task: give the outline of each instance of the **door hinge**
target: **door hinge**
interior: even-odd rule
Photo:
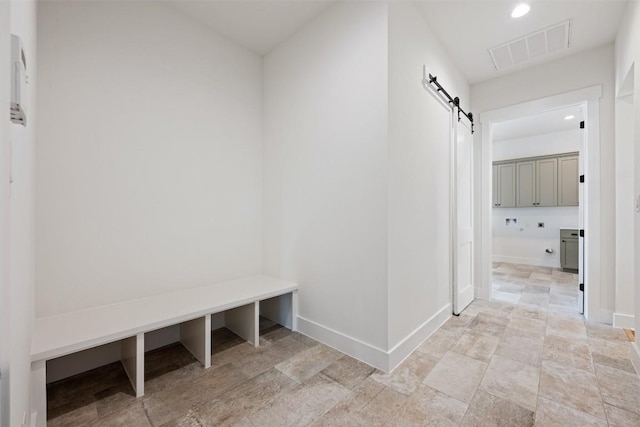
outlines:
[[[585,181],[585,177],[584,175],[580,175],[579,180],[580,183],[584,183]]]
[[[584,284],[582,283],[579,284],[579,289],[580,291],[584,291]]]
[[[580,229],[582,230],[579,230],[579,235],[580,237],[584,237],[584,229]]]
[[[580,123],[580,129],[584,129],[585,127],[585,123],[586,122],[582,121]]]

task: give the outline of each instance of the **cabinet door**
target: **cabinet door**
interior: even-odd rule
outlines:
[[[528,207],[535,206],[536,198],[536,187],[535,182],[536,162],[534,161],[516,162],[517,180],[517,207]]]
[[[578,156],[572,156],[570,157],[562,157],[558,158],[558,206],[579,206],[579,160]]]
[[[535,206],[557,206],[557,201],[558,181],[557,177],[558,171],[557,162],[557,158],[536,160],[536,195]]]
[[[498,165],[498,177],[499,175],[498,190],[499,195],[498,202],[498,207],[506,208],[508,207],[516,207],[516,189],[515,168],[515,164],[511,163],[507,164],[502,164]]]
[[[579,256],[578,239],[563,239],[561,243],[563,248],[563,258],[561,261],[561,265],[563,269],[570,269],[577,270],[579,267]]]
[[[492,201],[493,199],[492,206],[494,207],[498,207],[499,203],[499,187],[498,166],[493,164],[492,169]]]

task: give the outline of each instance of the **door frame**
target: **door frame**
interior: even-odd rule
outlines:
[[[491,300],[492,253],[492,159],[493,123],[504,121],[552,110],[583,104],[585,113],[585,142],[582,153],[585,177],[584,190],[584,205],[582,209],[585,233],[584,245],[585,317],[597,321],[611,323],[613,312],[603,308],[601,294],[602,285],[599,261],[601,249],[600,180],[600,100],[602,96],[602,84],[480,113],[479,124],[480,131],[475,143],[480,149],[476,164],[480,172],[480,181],[481,191],[476,193],[475,208],[476,257],[475,280],[477,298]]]

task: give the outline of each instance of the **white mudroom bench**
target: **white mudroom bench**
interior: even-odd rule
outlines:
[[[36,319],[34,329],[31,355],[32,407],[32,425],[46,426],[46,361],[110,343],[120,342],[122,364],[130,380],[137,398],[144,395],[144,346],[145,333],[179,324],[180,343],[207,369],[211,363],[211,314],[224,313],[225,326],[233,332],[253,345],[258,346],[259,340],[258,322],[260,315],[296,331],[297,284],[267,276],[259,275],[178,291]]]

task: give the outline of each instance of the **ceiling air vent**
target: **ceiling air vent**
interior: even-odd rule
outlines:
[[[489,49],[488,50],[496,70],[500,70],[535,59],[554,52],[569,48],[570,42],[570,33],[571,21],[567,20],[560,23],[497,46]]]

